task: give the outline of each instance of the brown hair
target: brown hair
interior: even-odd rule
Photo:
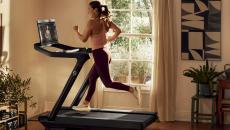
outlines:
[[[99,13],[100,17],[102,15],[106,17],[107,19],[109,17],[110,11],[108,9],[107,5],[103,5],[98,1],[93,1],[89,3],[90,7],[94,9],[97,9]]]

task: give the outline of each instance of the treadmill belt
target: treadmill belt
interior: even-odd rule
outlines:
[[[115,128],[124,129],[141,130],[146,127],[157,119],[157,117],[156,113],[147,113],[147,112],[142,114],[140,113],[124,112],[118,113],[120,112],[100,111],[80,112],[78,112],[74,110],[62,110],[57,116],[55,120],[56,121],[49,121],[47,120],[47,116],[42,119],[41,117],[40,120],[44,125],[56,127],[71,128],[77,128],[75,127],[84,128],[84,127],[91,128]]]
[[[141,122],[146,119],[150,117],[150,114],[148,117],[148,115],[132,114],[128,113],[130,114],[119,113],[103,112],[81,112],[73,111],[69,111],[67,112],[56,116],[64,118],[70,117],[73,118],[91,119],[95,119],[108,120],[126,120],[130,121]]]
[[[57,115],[60,117],[70,117],[77,118],[75,117],[80,118],[87,118],[102,119],[116,119],[121,118],[127,115],[128,114],[121,114],[111,113],[95,112],[83,112],[77,113],[79,112],[70,111],[72,112],[68,112],[61,115]]]

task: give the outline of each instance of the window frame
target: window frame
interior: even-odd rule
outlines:
[[[152,39],[152,49],[155,50],[154,39],[153,35],[153,31],[149,34],[145,33],[132,33],[133,31],[133,23],[132,19],[133,15],[133,12],[137,11],[150,12],[151,12],[152,15],[152,11],[153,12],[151,8],[149,9],[133,9],[133,0],[131,0],[131,2],[130,9],[109,9],[110,12],[117,11],[129,11],[130,13],[131,19],[130,24],[130,33],[126,33],[122,32],[119,36],[120,37],[127,37],[129,40],[129,46],[130,50],[129,51],[129,55],[128,59],[116,59],[114,58],[111,60],[116,61],[127,61],[128,63],[128,83],[123,83],[130,86],[140,86],[141,90],[143,90],[147,92],[149,92],[153,86],[153,81],[150,85],[140,84],[136,84],[131,82],[132,75],[131,72],[132,62],[138,61],[147,62],[151,63],[151,80],[152,82],[154,78],[153,75],[155,61],[154,59],[155,57],[152,53],[152,59],[150,60],[140,60],[132,59],[131,52],[132,54],[131,43],[132,45],[131,41],[132,37],[141,38],[139,37],[150,38]],[[120,92],[120,90],[116,90],[109,88],[104,87],[104,91],[115,91]],[[106,0],[102,0],[100,1],[104,4],[106,4]],[[151,30],[153,30],[153,26],[152,26]]]

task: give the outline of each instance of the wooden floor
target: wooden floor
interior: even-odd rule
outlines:
[[[226,125],[222,127],[217,127],[211,128],[210,124],[206,123],[200,123],[196,125],[193,127],[192,128],[190,122],[156,122],[152,124],[147,128],[144,130],[230,130],[230,125]],[[28,126],[28,130],[45,130],[43,126],[37,121],[29,121]],[[24,130],[23,126],[22,128],[16,129],[19,130]],[[93,130],[92,128],[91,130]]]

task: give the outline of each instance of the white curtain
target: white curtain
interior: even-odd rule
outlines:
[[[156,61],[154,65],[154,74],[153,87],[151,91],[150,100],[150,110],[158,113],[159,119],[162,121],[173,121],[175,116],[175,98],[176,80],[176,76],[177,70],[176,72],[177,52],[176,31],[175,27],[176,23],[175,14],[174,7],[175,9],[175,0],[153,0],[153,19],[154,23],[153,32],[155,43],[155,48],[154,53]]]

